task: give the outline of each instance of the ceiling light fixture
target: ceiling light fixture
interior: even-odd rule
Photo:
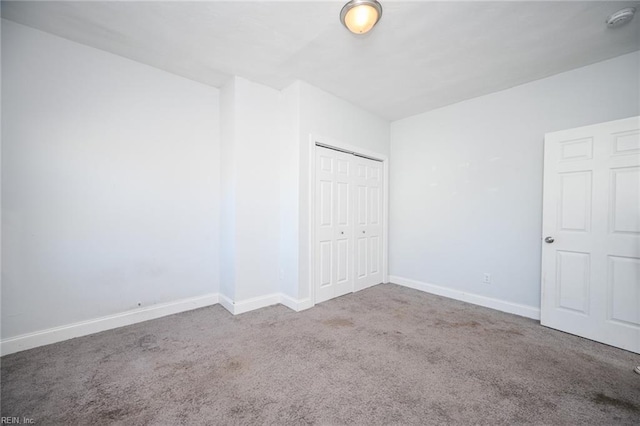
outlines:
[[[608,16],[606,20],[607,25],[609,28],[613,28],[621,26],[629,22],[633,19],[636,9],[633,7],[627,7],[629,8],[624,8]]]
[[[355,34],[364,34],[371,30],[376,24],[379,21],[382,14],[382,6],[377,0],[351,0],[345,4],[340,13],[340,19],[343,24],[350,31]]]

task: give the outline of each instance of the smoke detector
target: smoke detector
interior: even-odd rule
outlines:
[[[628,8],[624,8],[608,16],[606,20],[606,23],[609,28],[613,28],[621,26],[629,22],[633,19],[636,10],[633,6]]]

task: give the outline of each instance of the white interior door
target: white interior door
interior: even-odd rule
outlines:
[[[545,140],[543,220],[542,282],[541,324],[547,326],[635,352],[640,353],[640,116],[585,127],[547,134]]]
[[[355,215],[355,242],[354,246],[355,250],[354,262],[355,272],[355,277],[354,287],[356,291],[378,284],[382,282],[382,218],[383,210],[382,163],[362,157],[354,157]]]
[[[315,290],[315,302],[317,303],[374,285],[381,283],[383,279],[383,166],[381,162],[318,146],[316,150],[315,215],[316,219],[314,256]]]
[[[324,301],[353,291],[353,241],[352,160],[352,155],[345,153],[321,147],[316,147],[316,236],[315,259],[316,303]]]

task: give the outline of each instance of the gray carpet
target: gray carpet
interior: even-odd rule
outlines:
[[[531,320],[415,291],[389,283],[326,302],[299,314],[279,305],[234,317],[218,305],[2,357],[1,416],[26,416],[43,425],[163,424],[581,424],[640,424],[640,376],[632,371],[640,359],[639,355],[545,328]]]

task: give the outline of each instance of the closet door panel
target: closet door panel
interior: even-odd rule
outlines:
[[[356,214],[357,220],[355,226],[356,243],[355,260],[358,270],[355,279],[354,287],[355,291],[360,290],[378,284],[382,282],[382,219],[382,192],[383,188],[382,179],[382,163],[380,162],[360,157],[354,157],[355,167],[358,172],[354,178],[354,184],[357,188],[356,203]]]
[[[353,207],[351,179],[352,169],[351,155],[324,148],[318,147],[316,153],[316,197],[315,202],[316,216],[315,271],[316,303],[324,301],[353,291]]]

